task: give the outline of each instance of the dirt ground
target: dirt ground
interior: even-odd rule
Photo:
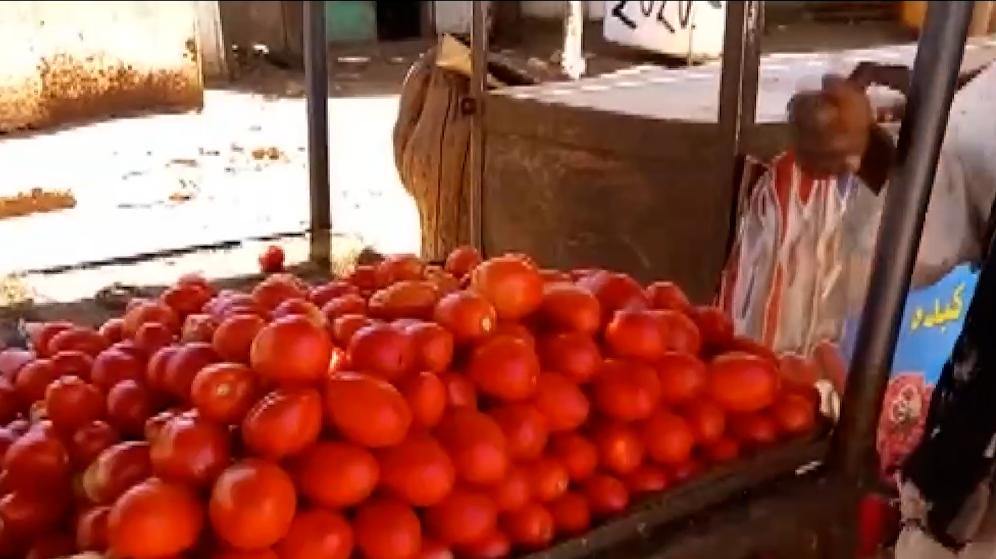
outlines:
[[[307,244],[301,233],[307,228],[309,212],[303,77],[299,71],[279,68],[259,58],[238,69],[234,82],[208,85],[203,112],[123,118],[30,135],[0,137],[0,197],[36,188],[71,191],[78,202],[73,209],[0,220],[0,320],[33,319],[62,315],[99,316],[101,309],[71,308],[63,304],[87,299],[112,283],[141,286],[163,286],[187,271],[200,271],[213,278],[229,278],[254,273],[257,254],[267,242],[280,242],[292,262],[305,261]],[[364,245],[385,252],[419,252],[418,212],[397,178],[390,137],[397,109],[397,94],[408,67],[429,46],[425,41],[339,46],[330,50],[329,134],[335,261],[343,265]],[[790,51],[868,46],[907,39],[892,25],[825,26],[808,24],[771,29],[765,39],[765,50]],[[597,25],[585,29],[589,72],[595,75],[639,63],[675,64],[668,60],[604,43]],[[524,31],[530,42],[513,47],[496,45],[494,49],[518,62],[556,67],[560,26],[543,25]]]

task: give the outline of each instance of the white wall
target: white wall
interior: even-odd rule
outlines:
[[[471,1],[434,1],[434,8],[436,33],[469,33],[471,14]],[[532,17],[546,19],[559,19],[563,17],[566,2],[562,0],[523,0],[522,5],[522,12],[525,17]],[[603,20],[605,0],[587,0],[586,13],[589,20]]]

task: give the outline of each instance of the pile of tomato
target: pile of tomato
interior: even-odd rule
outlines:
[[[247,293],[216,289],[198,275],[185,276],[156,299],[133,299],[124,314],[95,329],[66,322],[44,323],[32,330],[32,350],[0,351],[0,556],[39,559],[90,550],[123,559],[165,559],[170,557],[336,559],[357,555],[369,559],[494,558],[541,549],[625,512],[638,497],[680,484],[713,466],[812,430],[817,412],[814,388],[781,375],[774,355],[755,343],[734,337],[728,320],[717,308],[692,306],[677,286],[663,281],[644,287],[626,275],[599,270],[553,271],[539,269],[527,256],[508,255],[484,261],[470,248],[456,250],[443,266],[430,266],[412,256],[393,256],[374,266],[359,266],[350,276],[314,287],[290,274],[269,275]]]

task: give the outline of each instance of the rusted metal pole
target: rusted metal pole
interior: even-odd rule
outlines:
[[[308,152],[308,165],[310,196],[310,260],[319,265],[328,266],[330,258],[330,242],[331,220],[328,126],[328,79],[325,2],[310,0],[304,3],[303,17],[304,37],[304,62],[305,70]]]
[[[468,198],[470,241],[473,246],[484,253],[482,213],[483,209],[484,141],[483,120],[486,92],[488,33],[486,17],[487,9],[487,2],[473,1],[472,6],[471,35],[471,54],[472,72],[470,86],[471,104],[473,112],[471,116],[470,147],[470,172]]]

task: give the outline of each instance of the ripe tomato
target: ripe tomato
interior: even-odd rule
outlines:
[[[492,333],[490,337],[497,337],[502,336],[517,339],[525,343],[529,348],[535,352],[536,346],[536,340],[530,329],[519,322],[499,321]]]
[[[169,288],[160,295],[160,301],[170,307],[180,318],[200,312],[203,307],[210,299],[212,295],[210,288],[200,284],[187,284],[183,285],[177,285]]]
[[[288,274],[277,274],[267,278],[255,286],[251,293],[253,300],[264,310],[271,311],[284,301],[288,299],[304,299],[307,295],[306,285],[297,278]]]
[[[494,529],[488,534],[479,540],[469,545],[464,545],[459,547],[459,556],[471,559],[502,559],[508,556],[511,550],[511,543],[508,537],[498,529]]]
[[[642,426],[642,435],[649,457],[659,463],[669,465],[677,464],[688,460],[694,447],[695,439],[692,429],[683,418],[665,409],[661,409],[654,413]]]
[[[458,478],[469,483],[485,485],[499,482],[506,476],[509,469],[509,458],[506,440],[498,424],[490,417],[478,411],[462,407],[449,410],[437,428],[437,436],[449,453],[457,471]]]
[[[12,383],[3,377],[0,377],[0,424],[7,424],[16,419],[20,413],[23,406]]]
[[[755,355],[776,364],[780,361],[777,355],[769,348],[748,338],[739,336],[735,336],[730,342],[729,347],[729,352],[741,352]],[[815,382],[819,377],[818,372],[811,382]]]
[[[426,319],[431,318],[435,306],[441,295],[439,289],[433,282],[422,280],[404,280],[388,286],[375,292],[368,301],[368,308],[371,316],[388,320],[403,318],[415,318]]]
[[[349,559],[353,546],[352,528],[346,519],[340,514],[319,509],[300,512],[296,515],[285,537],[275,546],[281,559]]]
[[[242,423],[242,438],[245,445],[254,455],[275,460],[279,460],[297,453],[311,445],[317,440],[322,428],[323,419],[322,398],[317,390],[310,388],[288,388],[277,389],[267,394],[254,405],[246,415]]]
[[[307,300],[299,298],[294,299],[288,299],[282,302],[272,311],[271,316],[273,320],[289,316],[301,316],[307,319],[317,326],[323,328],[327,325],[325,316],[317,306]]]
[[[166,369],[170,361],[179,351],[179,346],[168,346],[161,349],[151,356],[146,366],[144,373],[144,378],[147,385],[154,390],[161,391],[165,391],[165,377]]]
[[[790,435],[798,435],[807,433],[812,429],[815,423],[816,412],[814,403],[810,400],[803,396],[789,393],[784,395],[772,406],[770,413],[777,424],[780,431]]]
[[[348,294],[359,294],[359,290],[354,286],[344,281],[338,280],[334,280],[325,284],[313,288],[309,291],[308,300],[317,306],[322,307],[333,298]]]
[[[706,444],[714,442],[722,436],[726,428],[726,415],[719,406],[708,400],[694,400],[685,405],[682,409],[681,413],[691,429],[697,443]]]
[[[482,393],[506,401],[519,401],[527,399],[535,393],[539,372],[539,364],[535,354],[528,344],[518,339],[505,336],[492,338],[475,347],[471,355],[467,370],[468,375]]]
[[[636,494],[647,493],[661,491],[667,488],[669,484],[668,473],[663,467],[651,464],[643,464],[624,478],[627,487],[631,493]]]
[[[106,549],[108,545],[108,519],[111,510],[109,506],[95,506],[80,514],[75,524],[76,544],[76,549],[80,551],[91,551],[98,552]]]
[[[219,323],[218,319],[212,315],[204,314],[193,314],[186,317],[182,326],[179,339],[182,343],[199,342],[203,342],[210,343]]]
[[[232,550],[221,550],[217,551],[210,556],[210,559],[281,559],[272,549],[261,549],[259,550],[246,551]]]
[[[0,498],[0,518],[4,519],[3,536],[5,545],[26,543],[36,538],[40,538],[56,529],[65,515],[69,503],[54,490],[58,489],[53,487],[47,491],[18,489],[7,493]],[[23,557],[26,550],[21,548],[16,555],[7,555],[12,557],[17,556]],[[63,488],[57,488],[61,491],[67,491]]]
[[[105,391],[109,391],[114,385],[124,380],[134,380],[141,379],[145,368],[142,360],[131,354],[119,349],[111,348],[101,352],[95,357],[91,374],[91,382],[98,387]]]
[[[12,382],[16,374],[24,365],[36,359],[35,354],[29,351],[14,348],[0,350],[0,378]]]
[[[414,362],[418,370],[438,373],[447,370],[452,361],[454,348],[454,336],[446,329],[436,323],[418,323],[405,328],[405,331],[412,340],[415,357]]]
[[[730,319],[725,312],[716,307],[706,306],[695,307],[691,315],[698,328],[701,335],[703,347],[710,353],[721,352],[730,344],[733,338],[733,327]]]
[[[499,512],[515,510],[527,504],[532,499],[530,477],[525,470],[517,466],[512,468],[504,479],[490,488],[490,495]]]
[[[356,546],[367,559],[414,559],[418,554],[422,545],[422,528],[417,515],[408,505],[393,499],[378,498],[367,501],[358,508],[354,522],[354,534]]]
[[[601,326],[601,311],[598,299],[589,291],[569,283],[549,283],[544,286],[542,301],[539,314],[544,324],[552,329],[569,331],[590,336],[596,334]]]
[[[185,486],[166,482],[153,478],[136,485],[124,493],[113,505],[108,517],[108,532],[109,548],[114,554],[140,559],[153,559],[181,553],[193,547],[197,541],[204,525],[204,508],[196,494]]]
[[[120,441],[120,434],[106,422],[97,420],[81,426],[73,432],[66,445],[72,463],[79,468],[85,468],[105,449]]]
[[[120,341],[124,338],[123,327],[123,319],[119,318],[111,318],[103,323],[98,330],[98,333],[105,338],[108,343],[112,344]]]
[[[613,516],[624,511],[629,503],[629,493],[622,481],[612,476],[598,474],[591,477],[584,482],[582,488],[592,514],[601,517]]]
[[[462,246],[453,250],[447,257],[444,264],[444,269],[458,278],[462,278],[468,274],[478,265],[482,262],[481,254],[475,248],[468,246]]]
[[[70,375],[79,377],[84,380],[89,381],[93,364],[93,358],[86,354],[78,351],[65,351],[54,354],[50,359],[51,363],[59,377]]]
[[[601,413],[611,418],[627,421],[637,421],[649,417],[657,407],[661,394],[661,386],[655,370],[648,365],[635,361],[608,359],[602,365],[594,380],[594,405]]]
[[[778,440],[778,426],[773,418],[761,413],[750,413],[733,416],[730,421],[732,433],[743,446],[756,448],[770,445]]]
[[[422,507],[435,505],[443,500],[453,489],[456,477],[454,466],[449,456],[436,439],[427,434],[414,434],[398,445],[382,450],[379,455],[381,478],[381,485],[400,499],[414,506]]]
[[[539,354],[543,369],[563,373],[576,383],[586,383],[594,376],[602,362],[601,352],[596,342],[588,335],[578,332],[563,332],[541,337],[539,341]]]
[[[477,393],[473,383],[465,376],[461,374],[448,372],[445,372],[438,375],[446,389],[448,407],[467,407],[473,409],[477,409]]]
[[[497,520],[497,510],[493,501],[485,494],[469,489],[458,487],[443,500],[426,511],[426,520],[433,533],[445,543],[452,545],[469,545],[482,538],[495,529]]]
[[[162,381],[164,390],[184,402],[189,401],[191,385],[195,376],[203,367],[220,361],[211,344],[203,342],[193,342],[180,347],[175,354],[168,358],[163,373]]]
[[[617,422],[611,422],[597,426],[593,434],[593,440],[598,450],[599,463],[604,469],[613,474],[624,475],[631,473],[642,464],[646,448],[645,443],[637,432],[628,425]]]
[[[48,416],[56,428],[65,433],[71,433],[79,427],[92,421],[104,417],[104,396],[97,388],[74,376],[66,376],[56,380],[49,384],[45,394],[45,404]]]
[[[759,411],[773,404],[778,393],[779,385],[777,372],[773,364],[756,356],[740,353],[730,353],[714,358],[710,365],[708,375],[707,392],[710,398],[726,410],[733,413],[745,413]]]
[[[554,522],[554,526],[557,533],[572,536],[584,533],[589,529],[591,522],[591,512],[586,498],[579,493],[568,491],[552,502],[548,506]]]
[[[502,528],[514,545],[526,549],[540,549],[549,545],[552,541],[555,534],[554,520],[550,511],[540,503],[530,503],[519,509],[503,514],[501,524]]]
[[[45,398],[47,387],[58,378],[57,373],[50,360],[46,359],[39,359],[27,363],[19,369],[14,379],[13,386],[22,403],[26,406]]]
[[[108,347],[109,343],[105,338],[95,331],[89,328],[79,327],[74,326],[60,331],[53,336],[47,345],[46,356],[63,351],[80,351],[93,357]]]
[[[56,351],[51,348],[51,342],[55,336],[62,332],[75,327],[73,323],[67,321],[45,322],[30,332],[31,348],[41,357],[47,357],[53,355]]]
[[[703,469],[702,463],[697,459],[693,457],[687,461],[670,467],[670,472],[671,478],[674,484],[678,484],[683,483],[693,478],[701,473]]]
[[[43,536],[33,544],[24,559],[58,559],[62,557],[66,557],[76,552],[75,539],[66,534],[62,533],[51,533]]]
[[[377,323],[360,329],[351,338],[348,349],[350,363],[354,368],[382,378],[390,382],[398,381],[410,372],[415,362],[415,349],[412,343],[412,339],[401,330],[389,324]]]
[[[704,446],[703,450],[706,457],[711,461],[715,463],[724,463],[734,460],[739,457],[739,445],[732,439],[726,437],[722,437]]]
[[[422,372],[407,379],[401,388],[406,401],[411,411],[414,422],[423,427],[430,428],[435,426],[441,419],[445,411],[447,402],[446,386],[436,375],[430,372]]]
[[[548,419],[532,405],[531,404],[507,404],[491,410],[489,413],[502,429],[508,444],[508,454],[514,460],[531,460],[539,457],[545,448],[549,433]]]
[[[451,332],[457,343],[467,343],[482,339],[490,335],[497,325],[497,313],[495,307],[485,298],[481,295],[470,291],[457,291],[441,297],[434,310],[433,317],[434,321]]]
[[[480,294],[494,305],[498,318],[504,320],[517,320],[530,314],[539,308],[543,295],[543,280],[536,268],[521,258],[509,255],[490,259],[477,266],[470,275],[470,288]]]
[[[159,349],[173,343],[174,339],[174,333],[166,326],[160,323],[146,323],[141,326],[135,336],[134,343],[137,348],[142,351],[144,355],[150,355]]]
[[[213,482],[229,463],[230,457],[229,433],[221,426],[204,419],[181,415],[169,421],[151,443],[150,454],[151,464],[156,475],[167,480],[194,486],[206,486]]]
[[[523,467],[527,474],[530,485],[530,493],[536,501],[545,503],[557,498],[567,490],[569,482],[569,477],[566,467],[556,458],[545,456],[536,460],[524,463]]]
[[[683,352],[693,355],[698,355],[702,347],[701,335],[694,321],[682,312],[669,310],[655,310],[650,312],[658,321],[662,333],[665,349],[669,351]]]
[[[8,487],[19,488],[43,488],[47,485],[64,481],[70,475],[70,468],[68,452],[63,444],[56,436],[52,429],[39,428],[36,426],[20,437],[9,446],[4,456],[3,469]]]
[[[264,327],[257,335],[252,344],[250,352],[250,362],[253,369],[264,379],[280,383],[309,382],[322,379],[326,376],[332,354],[332,345],[328,335],[323,328],[316,326],[305,318],[298,316],[288,316],[275,321]]]
[[[335,343],[343,347],[348,347],[349,343],[356,332],[363,328],[378,323],[376,320],[360,314],[345,314],[335,318],[332,322],[331,334]]]
[[[570,432],[555,434],[550,442],[550,454],[558,459],[564,466],[571,481],[582,481],[594,473],[598,463],[598,450],[596,445],[578,433]]]
[[[165,326],[172,332],[178,332],[180,328],[180,320],[174,310],[167,305],[158,301],[143,301],[136,304],[126,311],[123,317],[122,331],[125,338],[134,338],[142,325],[149,323],[159,323]]]
[[[250,350],[253,339],[266,324],[263,318],[254,314],[238,314],[224,319],[214,331],[211,341],[213,349],[224,360],[239,363],[248,363]]]
[[[399,443],[405,438],[412,423],[412,413],[400,392],[390,384],[381,379],[358,373],[342,372],[327,380],[325,392],[325,411],[331,422],[346,439],[371,448],[388,447]]]
[[[590,292],[598,299],[601,310],[603,324],[608,323],[616,311],[622,309],[633,310],[644,309],[649,306],[649,302],[641,286],[632,278],[624,274],[604,271],[596,271],[578,279],[577,285]]]
[[[109,447],[102,451],[84,472],[83,483],[85,492],[90,501],[99,504],[110,504],[129,488],[152,475],[152,469],[150,455],[150,445],[143,441],[126,441]]]
[[[665,350],[664,339],[659,319],[649,311],[641,310],[619,310],[614,313],[604,332],[606,344],[613,354],[619,357],[638,359],[650,362],[657,360],[663,355]]]
[[[244,365],[236,363],[216,363],[202,368],[195,376],[191,386],[191,402],[196,408],[201,417],[223,424],[238,424],[254,404],[259,389],[257,379],[253,371]]]
[[[423,537],[421,549],[417,559],[454,559],[454,556],[451,550],[446,546],[440,542],[428,539]]]
[[[536,393],[533,403],[540,412],[547,418],[549,430],[553,432],[571,431],[580,427],[588,418],[590,407],[588,399],[578,386],[563,374],[551,372],[544,372],[539,375]]]
[[[141,436],[144,432],[145,421],[152,415],[154,406],[153,396],[145,386],[134,380],[125,380],[116,384],[108,393],[106,403],[108,421],[122,433],[135,436]]]
[[[349,314],[354,314],[365,315],[367,311],[367,302],[359,293],[349,293],[331,299],[323,305],[321,309],[327,323],[331,323],[338,317]]]
[[[661,398],[664,403],[671,405],[684,403],[700,396],[705,390],[707,382],[707,374],[705,365],[693,355],[687,353],[673,352],[667,352],[656,364],[657,372],[661,387]]]
[[[302,494],[317,505],[333,509],[347,508],[358,504],[367,499],[377,486],[380,478],[380,468],[377,460],[369,450],[351,443],[332,441],[320,441],[300,454],[295,463],[294,476]]]
[[[282,272],[284,268],[285,254],[281,247],[274,245],[268,245],[260,255],[258,259],[260,272],[266,274],[270,274]]]
[[[378,287],[384,287],[399,282],[409,280],[417,280],[422,278],[424,273],[425,264],[421,259],[414,255],[410,254],[394,254],[386,257],[377,264],[374,269],[376,283]]]
[[[297,502],[294,485],[289,475],[277,465],[260,459],[246,459],[231,466],[223,471],[214,484],[209,501],[209,516],[216,536],[234,549],[252,550],[270,547],[286,535],[294,518]]]
[[[661,281],[650,284],[645,290],[646,296],[650,303],[651,308],[671,310],[687,313],[691,312],[693,307],[684,293],[677,285],[672,282],[666,281]]]

